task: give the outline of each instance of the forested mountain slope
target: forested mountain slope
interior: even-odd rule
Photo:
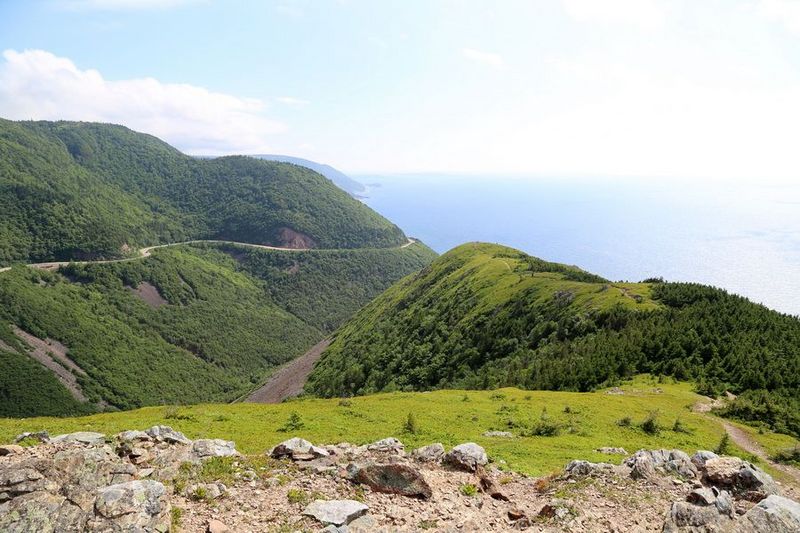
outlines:
[[[332,248],[391,247],[406,242],[401,230],[318,174],[300,166],[240,156],[203,159],[189,157],[156,138],[116,125],[68,122],[14,122],[0,119],[0,262],[0,266],[16,262],[119,257],[147,245],[195,239],[221,239],[292,247]]]
[[[365,191],[366,187],[362,184],[343,173],[332,166],[301,158],[283,155],[263,154],[254,154],[253,156],[261,159],[295,164],[306,167],[319,173],[329,179],[335,184],[352,195],[356,195]]]
[[[19,266],[0,274],[0,417],[82,413],[100,408],[127,409],[144,405],[232,401],[263,381],[273,367],[301,354],[393,282],[429,263],[436,255],[420,242],[404,248],[281,252],[224,245],[185,245],[154,250],[151,258],[107,264],[70,265],[55,273]],[[69,393],[69,384],[41,364],[69,365],[66,377],[79,394]]]
[[[472,243],[455,248],[418,273],[405,278],[377,298],[342,327],[308,379],[307,391],[324,396],[371,393],[376,391],[515,386],[532,389],[589,390],[643,372],[696,380],[705,393],[727,389],[745,395],[733,408],[741,418],[760,418],[784,431],[800,433],[800,321],[712,287],[682,283],[612,283],[572,267],[542,261],[513,249],[495,245]]]

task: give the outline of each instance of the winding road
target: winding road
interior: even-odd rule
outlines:
[[[55,270],[61,267],[71,264],[96,264],[115,263],[133,261],[145,258],[150,256],[152,251],[157,249],[175,246],[200,243],[227,244],[260,249],[280,251],[298,252],[309,251],[328,251],[337,249],[297,248],[280,247],[224,240],[191,240],[179,242],[146,247],[139,249],[139,255],[135,257],[117,259],[86,261],[67,261],[35,263],[27,264],[28,267],[46,270]],[[388,249],[403,249],[417,242],[417,239],[407,238],[407,242],[402,245]],[[1,267],[0,273],[11,270],[12,267]]]

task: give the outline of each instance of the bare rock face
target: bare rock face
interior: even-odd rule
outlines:
[[[471,472],[475,472],[479,466],[485,466],[488,462],[488,458],[484,449],[480,446],[474,443],[465,443],[456,446],[444,456],[443,462],[460,470]]]
[[[101,531],[107,530],[126,531],[149,531],[164,532],[169,531],[170,523],[170,518],[169,514],[170,506],[164,485],[158,482],[150,480],[138,480],[114,485],[99,489],[95,504],[96,516],[88,523],[89,529]]]
[[[347,467],[348,476],[352,481],[366,485],[377,492],[396,494],[424,499],[429,499],[432,494],[431,488],[417,469],[409,465],[393,463],[394,464],[374,464],[360,465],[352,464]]]
[[[708,484],[727,489],[736,495],[757,502],[771,495],[778,494],[779,490],[771,476],[756,466],[737,457],[724,456],[710,459],[705,462],[703,479]]]
[[[331,524],[337,526],[348,524],[363,515],[369,510],[368,506],[360,502],[353,500],[315,500],[304,509],[303,514],[314,518],[324,524]]]

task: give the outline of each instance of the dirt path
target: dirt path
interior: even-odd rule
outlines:
[[[758,457],[775,469],[784,473],[792,479],[796,487],[800,488],[800,470],[792,466],[772,461],[765,449],[745,431],[740,428],[721,419],[715,419],[719,421],[735,444],[746,451]]]
[[[330,345],[331,339],[324,339],[309,350],[302,356],[291,361],[275,372],[266,383],[249,395],[244,401],[255,403],[279,403],[287,398],[296,396],[302,392],[307,378],[313,368],[314,363],[319,359],[322,353]]]
[[[278,247],[233,241],[221,240],[192,240],[140,248],[138,257],[118,259],[87,261],[66,261],[37,263],[27,264],[28,267],[46,270],[55,270],[61,267],[71,264],[76,264],[80,265],[89,264],[100,264],[126,262],[142,259],[150,256],[152,251],[161,248],[189,244],[204,243],[228,244],[259,249],[294,252],[311,251],[325,251],[325,249],[311,248],[298,248]],[[418,241],[409,237],[406,243],[395,248],[399,249],[404,249]],[[11,270],[11,267],[0,268],[0,273]]]

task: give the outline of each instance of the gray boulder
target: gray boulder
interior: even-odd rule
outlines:
[[[691,457],[691,461],[695,466],[698,469],[702,470],[705,466],[705,464],[708,460],[717,458],[719,456],[717,454],[711,451],[703,450],[699,450]]]
[[[192,441],[186,437],[183,433],[179,432],[168,426],[158,425],[150,428],[145,431],[146,434],[156,441],[174,444],[182,444],[187,445],[192,444]]]
[[[95,503],[96,517],[88,523],[90,528],[96,530],[127,531],[168,531],[170,526],[170,506],[168,496],[164,485],[156,481],[146,480],[138,480],[109,486],[99,489]]]
[[[800,503],[777,495],[769,495],[750,510],[738,520],[733,530],[736,533],[795,533],[800,531]]]
[[[100,445],[105,444],[105,435],[100,433],[84,431],[59,435],[51,438],[50,443],[74,443],[92,445]]]
[[[393,437],[389,437],[375,442],[367,446],[367,450],[371,451],[389,453],[402,453],[404,450],[404,446],[401,441]]]
[[[484,449],[476,443],[464,443],[456,446],[444,456],[443,461],[447,464],[461,470],[472,472],[476,471],[479,466],[485,466],[488,462],[488,458]]]
[[[143,431],[137,430],[128,430],[122,432],[117,435],[118,440],[124,442],[147,441],[151,440],[151,436]]]
[[[422,462],[440,462],[445,454],[445,447],[440,443],[436,443],[418,448],[412,451],[411,455],[413,459]]]
[[[602,447],[595,450],[600,453],[611,455],[628,455],[628,452],[624,448],[618,447]]]
[[[234,441],[227,441],[220,439],[198,439],[192,443],[192,453],[199,458],[216,457],[227,457],[240,455],[236,450]]]
[[[306,440],[298,437],[294,437],[280,443],[270,450],[269,455],[274,458],[279,458],[289,456],[296,453],[309,453],[313,444]]]
[[[324,524],[331,524],[338,526],[348,524],[359,517],[365,514],[368,510],[368,506],[360,502],[353,500],[316,500],[305,508],[302,514],[308,516],[312,517]]]
[[[728,492],[719,490],[715,488],[701,488],[695,490],[687,496],[686,501],[674,502],[664,524],[663,533],[676,533],[680,532],[695,533],[703,533],[720,531],[728,531],[733,523],[734,514],[732,497]]]
[[[483,433],[483,437],[502,438],[514,438],[514,436],[511,432],[505,431],[487,431]]]
[[[615,466],[607,463],[593,463],[582,460],[573,460],[565,467],[565,473],[569,476],[576,477],[580,477],[613,472]]]
[[[18,443],[24,440],[29,439],[34,439],[40,442],[45,443],[49,441],[49,433],[46,431],[41,431],[37,432],[24,432],[20,434],[15,437],[14,443]]]
[[[30,532],[45,533],[55,533],[73,531],[83,531],[91,514],[86,512],[63,496],[45,491],[38,491],[22,495],[4,504],[0,502],[0,531],[11,533],[26,533]]]
[[[679,450],[662,450],[639,450],[635,454],[624,461],[624,464],[631,467],[631,477],[638,479],[647,479],[657,473],[668,474],[676,474],[685,478],[696,478],[699,472],[686,453]]]

